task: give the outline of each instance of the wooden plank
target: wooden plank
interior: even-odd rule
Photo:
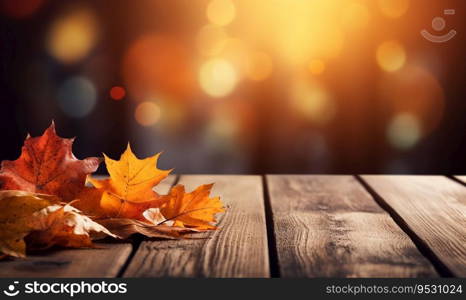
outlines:
[[[459,183],[442,176],[371,176],[363,176],[363,178],[392,210],[395,215],[400,219],[405,227],[414,237],[422,248],[426,248],[434,262],[440,264],[441,269],[446,268],[452,275],[466,277],[466,188]]]
[[[115,241],[111,243],[103,243],[97,242],[96,244],[101,249],[62,249],[32,254],[23,260],[19,259],[0,261],[0,277],[22,278],[25,277],[116,277],[122,269],[131,253],[133,246],[129,243]],[[172,175],[157,186],[156,191],[165,194],[176,180],[176,176]]]
[[[129,243],[115,244],[96,243],[103,249],[73,249],[50,251],[32,255],[23,260],[9,260],[0,262],[0,277],[22,278],[27,277],[115,277],[125,263],[131,252],[132,247]]]
[[[353,176],[299,175],[267,175],[267,181],[272,211],[280,271],[281,277],[433,277],[438,276],[430,262],[421,255],[413,243],[384,210],[383,211]]]
[[[191,175],[189,176],[181,176],[180,183],[185,184],[188,192],[201,184],[215,182],[212,195],[220,195],[224,203],[229,206],[227,212],[221,217],[219,230],[198,235],[199,239],[181,240],[175,240],[143,241],[123,276],[128,277],[269,277],[269,265],[263,195],[261,176],[209,175]]]

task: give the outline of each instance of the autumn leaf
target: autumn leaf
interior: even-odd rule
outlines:
[[[42,209],[34,213],[30,223],[33,230],[26,238],[28,248],[35,249],[46,249],[55,246],[67,247],[74,248],[93,247],[92,241],[110,236],[114,238],[118,238],[118,236],[113,234],[103,226],[95,222],[70,205],[71,203],[64,206],[60,205],[53,205]]]
[[[212,223],[216,222],[215,216],[217,213],[224,212],[224,208],[219,197],[210,198],[209,195],[212,188],[213,184],[208,184],[206,185],[202,185],[190,193],[186,193],[183,185],[177,185],[171,189],[170,193],[166,197],[167,201],[161,208],[162,215],[169,221],[175,221],[173,226],[184,227],[184,226],[191,227],[201,230],[216,229],[216,226],[212,225]]]
[[[73,202],[73,206],[78,209],[84,212],[84,213],[92,218],[96,218],[106,216],[107,212],[102,208],[100,204],[103,192],[103,190],[92,187],[85,187],[77,197],[75,202]]]
[[[71,201],[80,193],[84,186],[87,175],[96,171],[101,159],[93,157],[82,160],[76,159],[72,152],[72,146],[74,139],[68,139],[60,138],[56,133],[53,121],[51,125],[41,137],[27,137],[22,148],[22,152],[19,158],[14,161],[2,161],[0,172],[0,189],[5,190],[19,190],[37,193],[55,195],[66,201]]]
[[[24,239],[33,229],[31,219],[34,213],[51,205],[57,204],[61,201],[57,197],[48,195],[35,194],[28,192],[10,190],[12,191],[0,191],[0,254],[16,257],[25,257],[26,247]]]
[[[171,170],[165,171],[157,168],[157,161],[160,154],[144,159],[138,159],[133,153],[129,144],[126,150],[121,156],[119,161],[114,160],[105,155],[105,163],[111,178],[100,180],[90,178],[89,182],[102,193],[100,200],[100,212],[104,216],[118,218],[123,218],[142,219],[142,213],[149,208],[160,206],[163,199],[152,188],[167,177]],[[95,211],[99,212],[95,209],[96,205],[96,200],[91,200],[95,195],[82,194],[80,197],[84,203],[79,205],[81,209],[85,211],[93,206]],[[85,193],[96,193],[89,191]]]

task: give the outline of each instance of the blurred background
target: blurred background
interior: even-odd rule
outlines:
[[[26,134],[39,135],[55,119],[58,134],[65,137],[77,136],[73,151],[78,158],[106,154],[117,159],[129,140],[139,158],[164,150],[159,165],[166,169],[174,167],[177,173],[365,173],[466,174],[465,0],[137,0],[73,0],[0,0],[0,159],[17,159]],[[457,35],[446,43],[432,43],[419,34],[424,28],[438,37],[456,29]],[[444,14],[444,9],[455,9],[455,15]]]

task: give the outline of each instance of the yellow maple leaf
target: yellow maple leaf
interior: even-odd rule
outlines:
[[[163,200],[152,188],[167,177],[171,170],[161,170],[157,168],[157,163],[160,153],[151,157],[143,159],[138,159],[133,153],[129,144],[127,148],[120,158],[120,160],[114,160],[105,155],[105,163],[111,178],[101,180],[90,178],[89,182],[102,193],[100,199],[100,207],[104,216],[109,217],[142,218],[142,212],[149,208],[161,205]],[[85,211],[85,207],[77,206]]]
[[[184,226],[195,228],[200,230],[213,229],[217,228],[212,223],[216,222],[215,215],[225,210],[219,197],[210,198],[209,195],[214,184],[209,184],[200,186],[190,193],[186,193],[183,185],[177,185],[171,189],[170,193],[166,196],[166,203],[162,206],[160,211],[167,221],[175,221],[173,226],[186,227]]]

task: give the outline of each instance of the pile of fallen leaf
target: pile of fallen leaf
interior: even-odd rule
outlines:
[[[110,176],[106,179],[97,179],[89,176],[97,169],[102,160],[94,157],[78,160],[73,154],[71,149],[74,139],[65,139],[57,136],[53,122],[41,137],[26,137],[20,157],[14,161],[2,161],[0,172],[0,257],[25,257],[26,250],[46,249],[55,246],[79,248],[84,247],[93,247],[93,240],[109,237],[124,239],[136,233],[150,237],[165,238],[179,238],[185,234],[215,229],[215,214],[225,211],[219,197],[209,197],[212,184],[202,185],[190,193],[186,192],[183,185],[175,185],[167,195],[160,195],[153,190],[171,171],[158,170],[157,163],[159,155],[140,160],[133,153],[129,145],[119,160],[114,160],[104,155],[106,167]]]

